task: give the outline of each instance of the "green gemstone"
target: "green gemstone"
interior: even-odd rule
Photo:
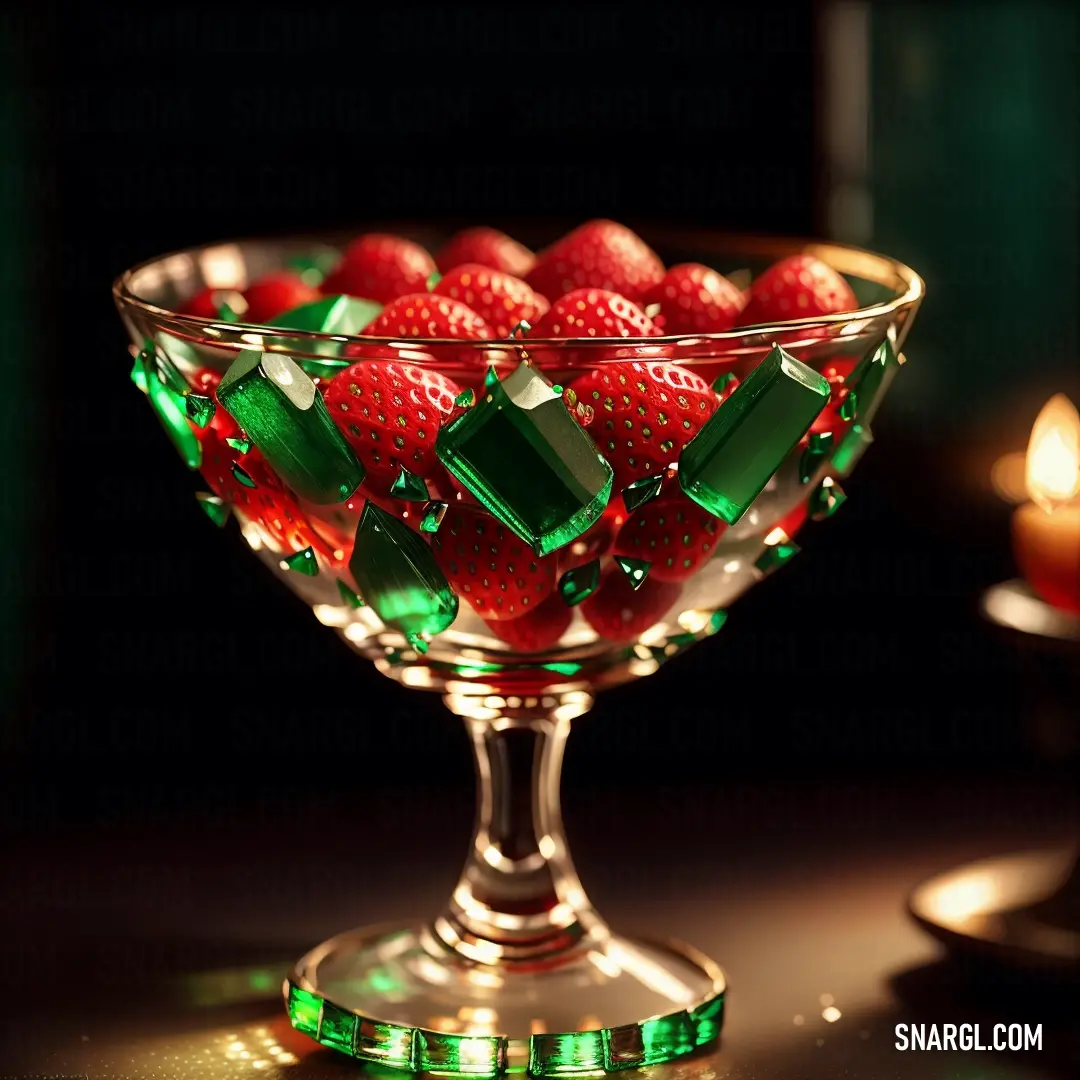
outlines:
[[[145,387],[148,399],[159,421],[189,469],[198,469],[202,461],[201,445],[188,420],[183,395],[166,383],[167,370],[161,366],[161,358],[156,351],[143,349],[136,363],[142,366],[142,382]]]
[[[436,533],[441,525],[448,508],[448,504],[440,501],[431,501],[424,508],[420,526],[421,531],[425,533]]]
[[[511,338],[522,338],[532,329],[531,325],[528,321],[522,320],[511,330],[510,335]]]
[[[728,388],[737,378],[734,373],[729,371],[721,374],[716,378],[712,384],[712,390],[719,395],[725,393]]]
[[[869,426],[856,422],[847,431],[841,439],[833,455],[831,464],[833,469],[842,477],[849,476],[865,452],[874,441],[872,433]]]
[[[708,631],[710,634],[718,632],[725,624],[728,618],[728,613],[723,610],[718,610],[711,614]]]
[[[142,353],[140,351],[135,357],[130,374],[130,378],[134,385],[143,393],[147,393],[146,369],[144,365]]]
[[[312,546],[285,557],[282,561],[284,568],[301,574],[305,576],[314,577],[319,574],[319,565]]]
[[[815,520],[823,520],[832,516],[846,500],[847,496],[837,482],[832,477],[826,477],[810,498],[809,505],[810,516]]]
[[[287,1009],[291,1024],[297,1030],[312,1037],[317,1039],[322,1002],[320,998],[290,983],[287,1005]]]
[[[476,399],[476,395],[474,390],[470,388],[462,391],[454,398],[454,406],[457,408],[471,408],[475,403]]]
[[[530,1041],[529,1074],[534,1077],[545,1076],[564,1076],[599,1072],[604,1069],[605,1053],[605,1042],[604,1033],[600,1031],[534,1035]]]
[[[723,1024],[724,1010],[724,996],[722,994],[696,1008],[689,1009],[688,1015],[696,1028],[695,1044],[699,1047],[705,1046],[715,1041],[719,1036]]]
[[[442,279],[442,275],[436,271],[429,276],[426,282],[426,288],[428,292],[432,291]]]
[[[227,301],[222,301],[218,306],[217,312],[219,320],[224,323],[234,324],[240,322],[240,317],[232,308]]]
[[[389,1067],[408,1069],[413,1068],[413,1052],[414,1046],[413,1029],[369,1020],[361,1019],[357,1028],[354,1047],[356,1056],[380,1062]]]
[[[334,252],[325,252],[311,256],[300,256],[289,260],[286,264],[286,268],[297,274],[306,285],[313,288],[318,288],[340,260],[338,254]]]
[[[419,1071],[432,1073],[436,1075],[455,1074],[483,1077],[493,1077],[502,1072],[506,1065],[507,1044],[504,1038],[446,1034],[416,1029],[417,1048],[414,1067]]]
[[[354,592],[350,586],[339,578],[336,582],[338,591],[342,600],[345,605],[354,609],[358,609],[366,605],[363,599]]]
[[[408,642],[419,655],[424,655],[428,652],[430,645],[429,641],[425,638],[416,634],[411,634],[406,636]]]
[[[605,1046],[605,1069],[610,1072],[625,1068],[648,1066],[666,1062],[696,1049],[696,1025],[685,1011],[671,1015],[647,1020],[641,1023],[613,1029],[606,1033]]]
[[[585,565],[571,569],[562,575],[558,584],[559,592],[567,606],[576,606],[593,594],[599,586],[601,571],[600,561],[596,559]]]
[[[352,1054],[358,1019],[355,1014],[346,1011],[328,1001],[323,1001],[317,1041],[334,1049]]]
[[[186,396],[185,403],[185,410],[188,418],[200,428],[205,429],[213,419],[216,411],[216,405],[213,398],[203,395],[192,393]]]
[[[485,394],[495,390],[500,386],[500,379],[495,366],[492,364],[487,367],[485,374],[484,387],[483,387]]]
[[[211,521],[219,527],[223,527],[229,519],[231,512],[231,506],[219,497],[210,493],[198,492],[196,497],[200,506]]]
[[[384,310],[382,305],[374,301],[342,295],[328,297],[296,308],[275,317],[270,325],[275,328],[336,335],[356,335]]]
[[[229,436],[225,440],[228,445],[242,455],[246,454],[250,451],[251,445],[250,441],[245,438],[241,438]]]
[[[843,421],[848,422],[853,421],[857,413],[858,403],[858,395],[854,390],[850,390],[839,407],[838,414]]]
[[[824,433],[810,435],[807,447],[800,458],[799,467],[800,483],[805,484],[809,482],[831,450],[834,439],[833,433],[828,432]]]
[[[887,338],[862,359],[845,380],[845,385],[851,390],[841,409],[841,416],[846,420],[859,419],[865,427],[871,421],[899,364],[891,341]],[[851,415],[844,416],[844,409],[853,398]]]
[[[665,474],[660,474],[641,479],[634,482],[624,489],[621,494],[626,510],[631,513],[643,505],[660,495],[665,479]]]
[[[637,591],[644,582],[651,568],[651,563],[645,560],[616,555],[615,560],[628,579],[633,591]]]
[[[430,501],[430,495],[424,480],[402,468],[391,487],[390,494],[399,499],[412,502],[426,502]]]
[[[295,362],[283,354],[248,351],[241,354],[225,374],[217,390],[218,401],[230,413],[282,480],[297,493],[316,504],[334,504],[350,497],[365,477],[364,469],[334,423],[314,383]]]
[[[244,486],[250,488],[256,488],[257,484],[247,472],[238,464],[234,463],[231,469],[232,474],[237,481]]]
[[[384,623],[397,627],[408,637],[423,634],[437,635],[451,625],[458,612],[458,599],[438,566],[428,544],[399,520],[368,501],[361,515],[349,568],[366,602]]]
[[[148,353],[151,359],[149,369],[155,373],[158,380],[179,396],[186,396],[190,391],[190,387],[182,374],[171,359],[163,350],[158,348],[151,339],[146,339],[144,343],[144,352]],[[186,344],[170,337],[170,343],[186,348]],[[197,362],[197,356],[191,351],[190,359]]]
[[[830,389],[827,379],[776,346],[718,409],[683,450],[679,459],[679,480],[683,491],[709,512],[734,525],[758,495],[828,402]]]
[[[484,395],[477,405],[441,430],[437,444],[438,457],[456,479],[498,519],[542,556],[564,546],[586,531],[600,517],[610,498],[613,474],[610,465],[601,457],[587,434],[572,418],[558,393],[525,361],[504,380],[486,386]]]
[[[768,545],[755,562],[755,566],[762,574],[767,575],[780,568],[793,558],[801,550],[793,540],[788,542]]]

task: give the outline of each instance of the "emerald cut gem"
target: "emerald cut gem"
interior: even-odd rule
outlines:
[[[202,429],[206,428],[213,419],[216,411],[216,406],[213,398],[205,395],[191,393],[185,397],[185,410],[190,420]]]
[[[222,300],[218,306],[217,311],[219,320],[224,323],[233,324],[240,322],[240,317],[227,301]]]
[[[472,407],[475,403],[476,399],[476,395],[474,390],[470,388],[462,391],[456,396],[453,403],[455,408],[462,408],[467,409]]]
[[[485,393],[476,406],[443,428],[437,440],[437,455],[448,470],[494,516],[533,548],[538,557],[546,555],[579,537],[600,517],[610,498],[613,472],[586,434],[568,412],[561,398],[526,361],[504,379],[485,383]]]
[[[283,354],[248,351],[241,354],[225,374],[217,390],[218,401],[230,413],[283,481],[298,494],[317,504],[334,504],[350,497],[365,477],[364,469],[334,423],[312,379],[292,360]]]
[[[840,419],[846,422],[853,421],[857,413],[858,401],[858,397],[854,390],[848,392],[844,399],[841,403],[838,412]]]
[[[820,465],[828,455],[832,447],[834,439],[832,432],[810,434],[807,446],[800,459],[799,466],[799,476],[801,484],[809,483],[810,479],[815,475]]]
[[[383,311],[383,306],[377,302],[344,295],[336,295],[300,306],[275,317],[271,325],[275,328],[336,335],[356,335]]]
[[[812,495],[809,502],[810,517],[815,520],[823,520],[832,516],[846,500],[847,497],[838,483],[831,477],[826,477]]]
[[[231,506],[219,497],[213,494],[204,492],[197,492],[196,498],[200,506],[209,519],[219,527],[223,527],[229,519],[231,512]]]
[[[354,609],[358,609],[366,605],[365,603],[349,585],[340,579],[337,579],[336,583],[339,594],[342,600],[345,605]]]
[[[609,1030],[605,1050],[605,1066],[607,1071],[615,1071],[622,1068],[649,1066],[667,1062],[696,1048],[696,1026],[686,1011],[648,1020],[642,1023]]]
[[[869,426],[856,422],[847,431],[840,440],[831,460],[832,468],[842,477],[849,476],[865,452],[874,441],[872,433]]]
[[[384,623],[397,627],[408,637],[423,634],[437,635],[451,625],[458,612],[458,599],[437,564],[433,554],[425,541],[395,517],[368,501],[361,515],[349,568],[364,599]]]
[[[431,292],[438,284],[442,279],[443,275],[436,271],[429,276],[426,282],[426,288],[428,292]]]
[[[456,1074],[480,1077],[493,1077],[501,1073],[506,1067],[507,1042],[504,1038],[496,1037],[456,1035],[417,1029],[415,1035],[418,1042],[415,1058],[415,1067],[418,1071],[439,1074]]]
[[[764,551],[755,562],[755,567],[764,575],[768,575],[783,566],[801,550],[795,542],[789,540],[788,542],[768,545]]]
[[[324,1045],[352,1055],[358,1019],[356,1015],[346,1011],[328,1001],[323,1001],[317,1041]]]
[[[190,388],[184,377],[171,358],[155,345],[151,339],[146,339],[144,343],[144,351],[149,357],[148,373],[152,371],[160,382],[166,386],[175,394],[183,397],[189,393]],[[175,345],[179,346],[185,344],[176,340],[169,338]]]
[[[355,1054],[359,1057],[380,1062],[389,1067],[411,1069],[413,1062],[413,1029],[360,1018],[355,1039]]]
[[[725,393],[732,383],[736,381],[737,377],[733,372],[728,371],[718,376],[713,382],[711,387],[713,391],[719,395]]]
[[[644,583],[652,564],[645,560],[616,555],[615,560],[626,576],[631,586],[632,590],[636,591]]]
[[[319,575],[319,567],[314,550],[311,546],[286,557],[281,561],[284,568],[301,574],[305,576],[313,577]]]
[[[665,480],[665,474],[660,474],[635,481],[621,492],[624,505],[627,511],[632,513],[643,505],[659,496]]]
[[[865,425],[871,421],[899,364],[891,341],[887,337],[882,343],[864,357],[844,381],[850,392],[841,409],[841,416],[846,420],[858,419]],[[843,410],[853,398],[850,415],[845,416]]]
[[[132,377],[137,385],[142,384],[155,414],[187,466],[191,469],[198,469],[202,462],[201,446],[188,420],[184,399],[186,395],[169,384],[171,363],[159,356],[152,343],[148,343],[149,348],[142,350],[136,362],[136,367],[141,366],[141,378]],[[176,376],[183,382],[177,371]]]
[[[575,606],[581,603],[596,591],[599,586],[601,573],[600,561],[596,559],[583,566],[573,568],[562,575],[558,584],[559,592],[567,606]]]
[[[448,508],[448,504],[440,501],[431,501],[424,507],[420,525],[421,532],[431,534],[436,533],[441,525]]]
[[[738,521],[826,405],[831,387],[824,377],[776,346],[718,409],[683,450],[679,459],[679,479],[682,490],[701,506],[730,525]]]
[[[135,357],[130,374],[130,378],[133,383],[142,393],[146,394],[148,390],[146,378],[146,371],[144,365],[142,353],[140,352]]]
[[[319,1021],[322,1005],[321,998],[290,983],[287,1004],[287,1009],[291,1024],[297,1030],[314,1038],[318,1036]]]
[[[723,1024],[724,1006],[724,996],[721,994],[711,1000],[695,1008],[688,1009],[688,1014],[696,1029],[696,1045],[700,1047],[709,1044],[718,1038]]]
[[[241,438],[230,436],[225,440],[228,445],[242,455],[246,454],[250,451],[251,445],[250,441],[245,438]]]
[[[533,1077],[552,1077],[603,1072],[605,1058],[604,1033],[599,1030],[568,1033],[536,1035],[531,1037],[528,1073]]]
[[[258,487],[255,481],[238,463],[233,463],[231,470],[232,474],[237,481],[242,485],[252,489]]]
[[[405,469],[401,468],[398,476],[391,486],[390,494],[399,499],[412,502],[430,502],[430,495],[424,480]]]

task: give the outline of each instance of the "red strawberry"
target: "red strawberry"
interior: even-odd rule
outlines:
[[[618,530],[627,517],[621,498],[616,495],[610,501],[602,516],[583,534],[559,551],[559,573],[584,565],[610,553],[613,547]]]
[[[553,338],[618,338],[658,336],[661,332],[637,305],[616,293],[596,288],[582,288],[562,296],[538,322],[533,325],[527,336],[534,339]]]
[[[692,576],[714,553],[716,542],[726,526],[676,489],[670,494],[665,493],[634,511],[619,532],[614,549],[614,554],[647,560],[651,565],[647,580],[677,582]]]
[[[849,357],[838,357],[827,360],[820,369],[830,385],[830,398],[828,403],[818,415],[803,441],[805,443],[811,434],[819,434],[831,432],[837,435],[846,427],[848,422],[841,417],[840,411],[850,392],[849,388],[845,385],[846,379],[855,365],[857,359]]]
[[[432,293],[462,302],[491,327],[496,338],[507,338],[521,320],[533,324],[548,312],[550,306],[547,300],[533,291],[524,281],[505,273],[492,270],[475,263],[467,263],[451,269],[436,285]]]
[[[512,619],[534,610],[553,593],[556,584],[555,559],[551,557],[540,559],[517,537],[496,520],[478,508],[464,503],[450,504],[439,531],[433,535],[432,546],[437,561],[457,592],[486,620]]]
[[[474,227],[459,232],[441,249],[436,258],[438,270],[445,274],[455,267],[467,263],[475,263],[522,279],[535,266],[536,256],[528,249],[504,233],[489,227]]]
[[[598,590],[581,603],[582,614],[600,637],[616,644],[634,640],[660,620],[677,601],[682,591],[681,585],[652,580],[651,573],[635,592],[628,577],[617,566],[608,571]]]
[[[639,237],[626,227],[609,220],[593,220],[581,226],[538,254],[536,264],[526,277],[528,284],[539,293],[550,298],[560,297],[576,289],[587,287],[609,290],[637,302],[664,277],[664,266],[658,257]]]
[[[419,245],[400,237],[384,234],[372,233],[360,236],[349,245],[342,260],[322,283],[322,293],[327,296],[343,294],[387,304],[399,297],[426,291],[428,278],[435,272],[435,264],[428,252]]]
[[[362,360],[339,372],[325,387],[324,396],[330,414],[367,469],[364,487],[380,495],[387,495],[403,467],[416,476],[429,479],[440,476],[441,466],[434,452],[440,426],[452,414],[459,387],[449,379],[432,369],[387,360]]]
[[[427,293],[418,293],[399,297],[391,303],[361,332],[366,335],[401,338],[448,338],[489,340],[494,336],[493,331],[479,315],[460,301]]]
[[[220,318],[222,302],[228,303],[230,297],[235,295],[236,290],[208,287],[201,290],[188,300],[180,309],[181,314],[216,320]]]
[[[488,621],[489,628],[496,637],[512,646],[515,651],[526,653],[541,652],[555,645],[570,625],[573,615],[572,610],[565,605],[561,596],[556,593],[550,596],[533,611],[514,619],[494,621]]]
[[[246,311],[237,313],[243,322],[257,325],[266,324],[275,317],[296,307],[313,302],[321,298],[318,290],[304,283],[298,275],[292,272],[284,271],[262,277],[242,292],[247,305]]]
[[[701,377],[673,363],[656,361],[621,361],[599,366],[576,379],[570,386],[579,400],[594,408],[595,416],[587,430],[614,469],[614,486],[617,493],[634,481],[658,474],[677,459],[682,450],[718,406],[718,397]]]
[[[756,278],[751,285],[750,298],[737,323],[742,326],[771,323],[856,310],[858,302],[851,288],[841,275],[813,255],[795,255],[781,260]]]
[[[652,317],[665,334],[705,334],[726,332],[734,326],[745,303],[743,293],[723,276],[703,264],[687,263],[670,267],[661,282],[652,288],[642,300],[643,307],[660,304],[660,314]]]

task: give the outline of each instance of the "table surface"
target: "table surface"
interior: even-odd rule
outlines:
[[[717,1053],[643,1071],[656,1080],[810,1080],[845,1077],[855,1080],[1018,1080],[1080,1076],[1080,1033],[1060,991],[1037,995],[957,968],[904,915],[904,896],[918,881],[957,862],[1029,846],[1052,846],[1076,834],[1077,800],[1067,789],[1046,782],[985,780],[674,789],[571,791],[563,798],[570,836],[583,881],[600,910],[620,929],[661,931],[689,940],[722,962],[731,985],[724,1039]],[[7,992],[0,1022],[0,1075],[214,1079],[253,1075],[313,1078],[355,1076],[359,1066],[293,1032],[283,1017],[278,987],[289,962],[314,943],[347,926],[432,913],[446,897],[467,838],[470,795],[463,788],[398,792],[373,790],[354,798],[256,806],[158,821],[118,822],[17,840],[0,893]],[[1029,1053],[897,1052],[893,1025],[904,1023],[1042,1023],[1043,1050]]]

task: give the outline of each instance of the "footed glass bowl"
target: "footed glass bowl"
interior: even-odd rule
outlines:
[[[830,515],[844,500],[841,484],[871,441],[871,422],[893,375],[924,288],[916,273],[891,259],[839,245],[640,229],[667,264],[701,261],[740,283],[788,254],[812,254],[848,278],[861,306],[857,311],[703,336],[560,340],[400,340],[260,326],[181,315],[176,310],[202,288],[240,289],[269,271],[330,263],[349,237],[245,241],[182,251],[135,267],[116,282],[113,293],[132,342],[133,374],[184,460],[212,489],[197,492],[204,511],[220,526],[231,517],[254,554],[354,650],[402,685],[434,691],[464,720],[476,755],[479,807],[471,850],[446,908],[427,924],[366,928],[335,936],[301,959],[283,989],[294,1027],[355,1058],[416,1071],[487,1076],[518,1070],[541,1076],[599,1073],[668,1061],[714,1041],[722,1025],[725,982],[718,965],[680,942],[621,937],[592,908],[570,860],[560,818],[559,775],[565,738],[598,690],[643,676],[721,628],[735,599],[791,558],[803,523]],[[412,394],[443,394],[449,379],[458,400],[438,433],[438,467],[421,478],[404,469],[389,491],[372,481],[384,444],[356,453],[330,408],[392,410]],[[642,451],[634,481],[623,485],[599,453],[623,440]],[[679,420],[708,394],[708,418],[689,442],[680,437]],[[433,249],[442,237],[437,230],[383,226]]]

